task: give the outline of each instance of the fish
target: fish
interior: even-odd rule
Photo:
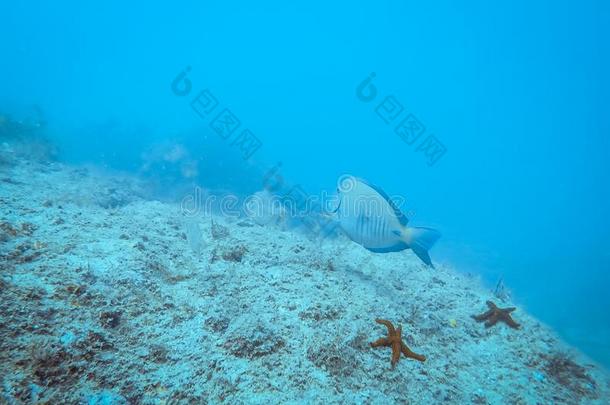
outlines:
[[[347,175],[339,178],[338,185],[338,204],[334,212],[341,228],[351,240],[359,244],[370,251],[377,253],[397,252],[402,250],[411,249],[419,259],[429,266],[434,267],[428,252],[440,237],[440,232],[431,228],[423,227],[408,227],[408,218],[392,201],[382,189],[354,176]]]

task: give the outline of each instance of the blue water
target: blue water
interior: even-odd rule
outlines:
[[[177,2],[170,4],[107,2],[94,4],[21,1],[2,4],[0,84],[0,111],[19,117],[32,116],[35,104],[41,110],[61,161],[133,172],[156,181],[155,195],[177,200],[193,185],[247,195],[263,188],[266,172],[281,162],[281,178],[313,195],[334,189],[337,178],[346,172],[369,180],[393,195],[405,196],[404,210],[412,212],[412,223],[438,228],[444,235],[432,252],[434,260],[483,277],[491,288],[501,277],[519,303],[595,359],[610,366],[610,249],[609,192],[610,128],[610,23],[610,6],[607,2],[519,1],[502,4],[486,2],[305,2]],[[241,122],[239,128],[225,139],[210,127],[213,118],[225,107]],[[201,118],[189,104],[205,89],[219,103],[213,113]],[[153,150],[176,144],[184,146],[181,163],[165,162]],[[247,160],[237,137],[247,128],[261,144]],[[402,139],[395,130],[407,116],[426,129]],[[177,95],[171,83],[187,68],[191,88],[179,87],[187,94]],[[435,153],[424,145],[434,141]]]

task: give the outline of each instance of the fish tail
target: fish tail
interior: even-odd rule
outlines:
[[[434,267],[428,252],[440,237],[440,233],[434,229],[422,227],[408,227],[405,240],[416,255],[427,265]]]

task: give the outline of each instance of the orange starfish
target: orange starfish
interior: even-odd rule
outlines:
[[[400,358],[401,352],[405,357],[414,359],[422,362],[426,360],[425,356],[417,354],[411,351],[401,339],[401,334],[402,330],[400,325],[396,330],[390,321],[381,319],[376,319],[376,322],[386,326],[388,330],[388,338],[381,338],[374,342],[370,343],[373,348],[381,346],[392,348],[392,352],[391,365],[393,369]]]
[[[487,301],[486,303],[490,309],[484,313],[479,315],[473,315],[473,317],[477,322],[486,321],[484,326],[488,328],[494,325],[499,321],[502,321],[512,328],[518,329],[520,325],[512,319],[510,313],[516,309],[515,307],[505,308],[500,308],[496,306],[493,302]]]

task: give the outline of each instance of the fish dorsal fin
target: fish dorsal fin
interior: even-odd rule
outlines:
[[[393,210],[395,215],[402,226],[407,226],[408,218],[404,214],[393,202],[387,194],[380,188],[358,177],[357,180],[370,187],[383,197],[388,203]]]

